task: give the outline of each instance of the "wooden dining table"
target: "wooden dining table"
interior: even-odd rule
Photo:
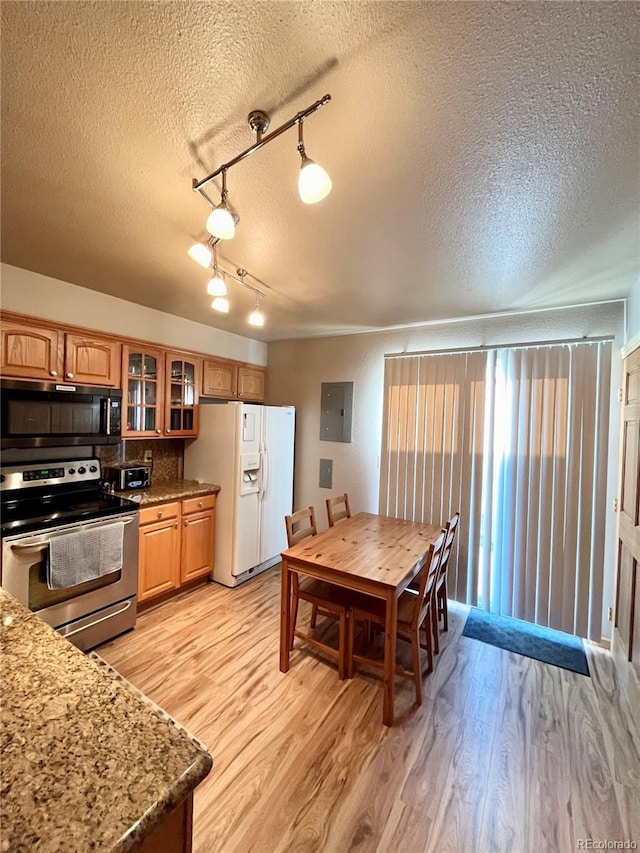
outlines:
[[[282,553],[280,659],[280,670],[287,673],[290,663],[291,591],[293,573],[305,575],[383,599],[386,603],[383,691],[383,724],[392,727],[394,716],[394,688],[398,598],[425,563],[430,547],[441,533],[441,527],[368,513],[360,513],[339,524],[301,542]]]

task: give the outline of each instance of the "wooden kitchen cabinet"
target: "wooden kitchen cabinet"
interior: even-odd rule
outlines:
[[[138,593],[138,601],[143,602],[177,588],[180,582],[180,502],[175,502],[142,509],[140,513]]]
[[[120,367],[121,345],[117,342],[105,339],[89,338],[83,335],[65,334],[65,358],[64,381],[69,380],[81,385],[96,385],[108,387],[119,387],[121,379]]]
[[[265,387],[265,368],[257,366],[238,363],[230,360],[205,358],[203,362],[201,389],[202,396],[233,400],[237,399],[245,401],[263,402]]]
[[[122,431],[122,438],[139,438],[162,437],[164,426],[164,378],[165,352],[158,348],[142,346],[124,345],[122,361],[124,412]]]
[[[254,366],[245,365],[239,367],[238,374],[238,399],[248,401],[263,402],[265,395],[265,368]]]
[[[70,382],[80,385],[91,385],[107,387],[120,387],[120,356],[121,344],[113,339],[69,333],[47,326],[3,319],[1,324],[2,348],[1,372],[3,376],[31,380]]]
[[[138,602],[143,603],[162,596],[167,597],[173,591],[179,590],[181,586],[197,579],[204,579],[213,572],[215,535],[215,493],[142,508],[140,512]]]
[[[167,352],[166,356],[165,375],[165,411],[164,434],[173,437],[198,436],[198,413],[199,385],[201,376],[202,364],[201,359],[181,353]]]
[[[209,495],[199,498],[189,499],[182,502],[183,515],[182,522],[181,567],[180,579],[182,583],[201,577],[209,575],[213,570],[214,541],[215,533],[215,495]]]
[[[205,396],[228,399],[233,399],[237,398],[238,374],[238,363],[226,360],[205,358],[203,362],[201,394]]]
[[[149,438],[198,436],[198,384],[200,379],[201,361],[198,357],[170,352],[149,346],[124,345],[123,349],[122,370],[124,379],[125,415],[122,432],[122,438]]]

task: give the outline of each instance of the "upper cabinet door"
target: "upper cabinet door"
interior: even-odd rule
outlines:
[[[64,379],[77,384],[96,385],[108,387],[119,387],[121,375],[120,371],[121,349],[121,344],[113,340],[93,338],[74,334],[65,334],[65,366]]]
[[[164,354],[162,350],[150,347],[124,345],[122,360],[124,411],[122,430],[122,438],[162,438],[164,426]]]
[[[198,436],[198,403],[199,395],[198,386],[200,382],[202,366],[201,359],[182,354],[168,352],[166,356],[165,369],[165,413],[164,434],[171,437],[192,436]]]
[[[1,358],[1,376],[27,379],[38,379],[52,381],[63,379],[63,335],[56,330],[3,320],[1,326],[2,353]]]
[[[234,399],[237,395],[238,373],[238,364],[220,359],[204,359],[202,374],[202,396],[217,397],[227,399]]]
[[[265,368],[244,366],[240,366],[238,373],[238,398],[242,400],[248,400],[260,402],[264,402],[265,392]]]

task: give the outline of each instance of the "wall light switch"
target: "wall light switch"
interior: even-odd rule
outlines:
[[[151,463],[153,458],[153,454],[151,450],[145,450],[144,452],[143,461],[146,463]]]

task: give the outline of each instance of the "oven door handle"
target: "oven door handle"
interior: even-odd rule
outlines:
[[[67,639],[89,628],[91,628],[109,619],[124,613],[132,605],[132,599],[127,600],[124,605],[124,606],[118,610],[110,613],[88,624],[67,633],[61,635]]]
[[[63,534],[58,534],[44,541],[29,543],[12,543],[11,546],[12,551],[33,551],[46,549],[52,539],[64,535],[68,535],[65,533]],[[123,526],[133,522],[134,517],[122,519]],[[99,530],[109,525],[97,525],[91,528],[93,530]]]

